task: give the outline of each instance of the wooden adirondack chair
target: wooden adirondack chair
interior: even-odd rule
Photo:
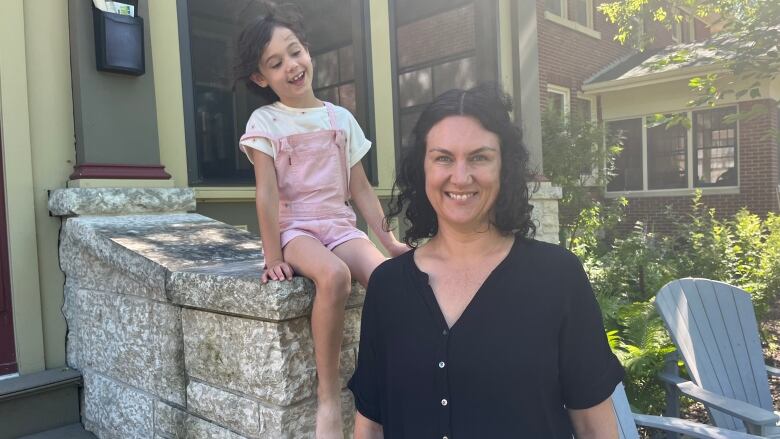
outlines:
[[[688,370],[692,381],[687,381],[672,373],[661,373],[661,378],[668,383],[668,390],[682,393],[704,404],[714,425],[731,430],[745,431],[767,437],[780,437],[780,428],[776,427],[780,418],[774,412],[767,373],[780,377],[780,370],[765,365],[756,318],[749,294],[740,289],[724,283],[705,279],[686,278],[673,281],[664,286],[657,294],[655,304]]]
[[[760,437],[740,432],[733,431],[680,419],[657,416],[645,415],[632,413],[622,383],[619,383],[612,395],[613,407],[617,420],[620,439],[639,439],[637,425],[682,434],[689,438],[730,439],[759,439]]]

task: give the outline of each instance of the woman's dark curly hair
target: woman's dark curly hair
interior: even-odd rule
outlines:
[[[404,235],[404,242],[415,248],[421,239],[433,237],[438,231],[437,216],[425,192],[424,160],[426,153],[426,138],[433,126],[449,116],[469,116],[479,121],[484,128],[499,137],[501,154],[500,187],[493,209],[491,224],[502,233],[517,233],[525,237],[533,237],[536,228],[531,219],[532,206],[529,202],[528,184],[532,179],[528,167],[528,153],[522,141],[522,131],[510,121],[511,100],[495,83],[484,83],[468,90],[453,89],[438,96],[422,113],[412,131],[410,148],[403,156],[393,189],[393,193],[385,225],[390,224],[390,219],[403,215],[405,224],[409,226]]]
[[[272,38],[274,30],[278,27],[286,28],[292,31],[304,47],[309,48],[302,22],[302,14],[300,8],[293,4],[287,4],[277,5],[270,1],[266,0],[262,1],[267,13],[254,19],[242,30],[237,43],[237,58],[233,69],[235,82],[244,81],[250,91],[264,98],[270,103],[278,101],[280,97],[269,87],[261,87],[251,80],[252,74],[259,73],[258,65],[263,52]]]

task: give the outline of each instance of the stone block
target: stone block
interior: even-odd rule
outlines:
[[[88,368],[177,404],[185,405],[185,386],[180,308],[170,305],[135,297],[67,287],[64,313],[70,329],[67,348],[69,365],[78,369]]]
[[[49,196],[48,207],[52,215],[57,216],[84,215],[112,215],[138,213],[195,211],[196,203],[194,191],[188,188],[60,188],[52,190]]]
[[[155,398],[151,395],[87,369],[83,369],[84,387],[84,398],[83,415],[87,429],[102,439],[113,438],[147,438],[153,436],[153,425]]]
[[[231,391],[244,393],[265,402],[285,406],[312,397],[315,383],[315,368],[309,318],[301,318],[278,323],[243,318],[183,308],[182,316],[187,374],[191,377]],[[359,336],[360,309],[347,310],[345,325],[345,343],[354,344]]]

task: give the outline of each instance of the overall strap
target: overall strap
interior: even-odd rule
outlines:
[[[329,102],[325,101],[323,101],[325,106],[328,113],[329,121],[330,125],[330,129],[335,130],[339,129],[337,127],[335,113],[335,109],[333,105]]]

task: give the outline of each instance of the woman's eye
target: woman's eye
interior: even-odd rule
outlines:
[[[484,161],[488,160],[487,156],[483,155],[476,155],[472,157],[472,161]]]
[[[448,156],[439,156],[434,158],[434,161],[438,162],[447,163],[451,162],[452,160],[452,158]]]

